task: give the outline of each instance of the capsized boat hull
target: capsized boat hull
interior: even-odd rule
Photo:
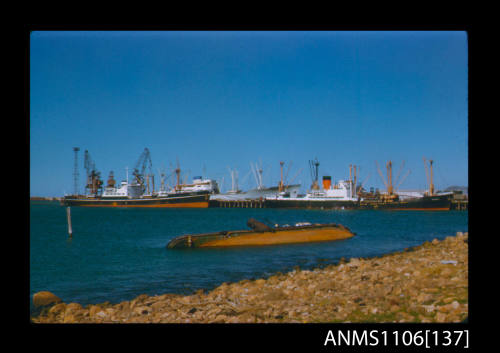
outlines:
[[[191,235],[185,235],[174,238],[167,244],[167,248],[171,249],[176,248],[209,248],[213,247],[217,248],[247,246],[259,246],[285,244],[319,242],[339,240],[349,238],[356,235],[347,228],[341,225],[332,223],[332,224],[313,225],[296,227],[297,226],[287,227],[273,228],[272,231],[259,231],[251,230],[229,231]]]

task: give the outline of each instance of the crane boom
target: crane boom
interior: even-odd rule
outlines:
[[[287,184],[288,176],[291,166],[293,162],[291,161],[290,161],[288,166],[287,171],[284,178],[284,183]]]
[[[254,166],[250,161],[251,172],[252,172],[258,188],[260,187],[260,186],[256,170],[256,166],[255,168]]]
[[[429,173],[425,157],[423,157],[423,158],[425,169],[427,181],[428,185],[429,183]]]
[[[362,190],[364,185],[369,178],[370,178],[371,174],[371,172],[363,181],[361,184],[360,188],[358,189]]]
[[[395,179],[394,180],[394,184],[398,184],[397,183],[399,179],[400,174],[402,171],[405,163],[404,159],[398,171],[398,173]]]
[[[299,169],[298,171],[293,177],[287,185],[287,186],[291,184],[301,172],[302,172],[303,168]]]
[[[152,167],[152,163],[149,150],[148,148],[145,148],[138,160],[132,174],[136,177],[136,181],[141,185],[145,184],[144,183],[144,174],[146,170],[147,167],[152,175],[151,171]]]
[[[100,179],[100,172],[95,169],[95,163],[90,156],[89,150],[85,150],[84,159],[84,166],[86,170],[87,179],[86,182],[86,187],[91,195],[97,195],[98,191],[102,189],[102,184],[104,183]]]
[[[396,187],[396,190],[400,188],[399,187],[407,177],[410,173],[412,171],[408,170],[407,172],[401,180]]]
[[[380,177],[384,184],[387,189],[388,187],[388,186],[385,180],[384,179],[383,175],[380,169],[378,162],[376,161],[377,170],[380,176]]]
[[[89,180],[89,178],[91,171],[95,169],[95,164],[92,160],[88,151],[89,150],[85,150],[84,155],[84,168],[86,169],[87,179],[87,183]]]

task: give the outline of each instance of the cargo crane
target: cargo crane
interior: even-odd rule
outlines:
[[[286,183],[285,188],[286,188],[293,183],[294,180],[299,176],[303,169],[304,168],[302,168],[298,170],[295,175],[291,178],[289,182]]]
[[[408,169],[404,176],[400,180],[401,170],[402,172],[406,161],[403,161],[400,167],[397,176],[393,181],[392,172],[392,162],[390,161],[386,164],[387,170],[387,182],[385,181],[381,171],[377,162],[376,163],[378,172],[387,190],[387,195],[383,198],[388,199],[393,199],[395,200],[399,198],[398,192],[399,188],[410,173],[412,171]]]
[[[148,148],[145,148],[143,152],[139,158],[134,169],[132,173],[135,178],[135,182],[141,186],[144,192],[146,190],[146,186],[144,184],[146,178],[147,187],[147,191],[149,194],[149,182],[150,176],[154,177],[152,174],[152,163],[149,150]],[[149,174],[143,174],[146,172],[146,168],[148,168]],[[154,189],[154,178],[153,180],[153,191]]]
[[[84,159],[84,166],[86,170],[86,177],[87,175],[86,183],[86,187],[89,195],[95,197],[102,192],[102,186],[103,182],[100,178],[100,172],[96,170],[94,161],[92,159],[88,150],[85,150]]]
[[[382,198],[389,201],[390,200],[394,200],[398,199],[398,196],[394,192],[392,173],[392,162],[390,161],[386,164],[387,172],[387,183],[385,180],[378,164],[378,162],[376,162],[377,170],[386,188],[387,192],[387,194],[382,196]]]
[[[286,162],[280,161],[280,171],[281,175],[280,180],[278,183],[278,192],[282,195],[289,195],[288,188],[295,179],[300,173],[302,170],[301,168],[294,176],[290,181],[288,177],[293,161],[290,161],[286,172],[284,176],[283,173],[283,167],[285,163]]]
[[[361,183],[359,187],[357,189],[357,195],[360,196],[364,195],[363,189],[364,191],[364,186],[366,182],[370,178],[371,174],[370,172]]]
[[[396,178],[395,185],[397,182],[396,188],[395,186],[395,191],[396,193],[399,189],[399,187],[407,177],[410,173],[411,171],[409,168],[408,170],[404,176],[403,176],[400,181],[399,178],[400,172],[403,170],[404,160],[403,163],[400,169],[397,177]],[[399,183],[398,181],[399,179]]]
[[[313,180],[313,185],[312,183],[311,189],[315,190],[319,190],[318,177],[318,168],[320,164],[316,158],[313,162],[313,160],[309,160],[310,171],[312,180]]]

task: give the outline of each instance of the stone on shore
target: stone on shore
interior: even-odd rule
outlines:
[[[33,295],[33,305],[36,307],[48,306],[54,304],[62,302],[62,300],[58,297],[52,293],[48,291],[40,291],[42,292],[38,292]]]
[[[436,239],[411,249],[370,259],[354,258],[335,265],[309,270],[296,269],[286,274],[275,274],[266,279],[245,280],[235,283],[224,283],[210,292],[198,291],[191,295],[164,294],[157,296],[141,295],[130,301],[124,301],[118,304],[104,303],[83,307],[77,303],[63,304],[58,297],[48,292],[37,293],[34,297],[39,305],[55,304],[51,309],[31,319],[37,323],[57,322],[68,323],[244,323],[368,322],[462,322],[468,315],[468,232],[440,241]]]

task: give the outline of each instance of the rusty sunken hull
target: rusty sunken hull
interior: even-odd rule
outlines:
[[[190,235],[182,235],[171,240],[167,245],[167,249],[200,248],[218,248],[248,246],[260,246],[284,244],[303,243],[320,242],[346,239],[356,235],[346,227],[339,224],[332,223],[330,224],[322,224],[299,226],[281,227],[273,228],[269,231],[244,230],[228,231]]]

